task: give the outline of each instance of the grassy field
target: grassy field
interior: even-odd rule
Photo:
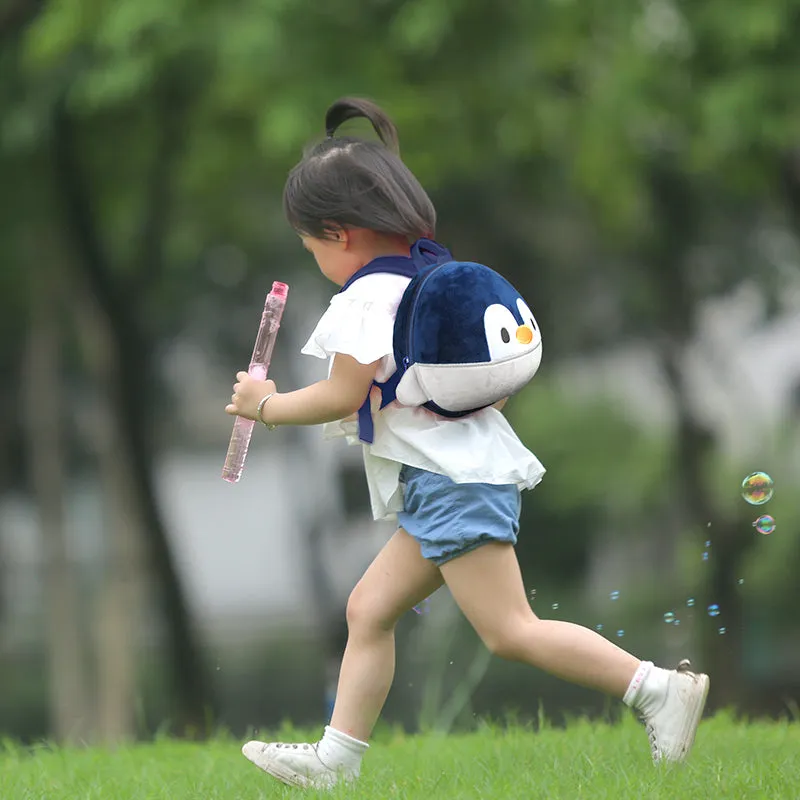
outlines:
[[[722,715],[703,723],[690,763],[678,767],[656,768],[650,763],[647,739],[642,727],[631,719],[615,726],[577,722],[566,730],[545,729],[537,733],[521,728],[484,728],[475,733],[450,736],[406,736],[384,733],[369,750],[358,786],[328,793],[304,792],[278,784],[240,756],[238,740],[221,738],[201,745],[169,740],[111,750],[98,749],[21,748],[8,743],[0,753],[0,799],[7,800],[251,800],[297,797],[446,800],[559,798],[596,800],[630,798],[698,799],[703,800],[761,798],[772,800],[800,800],[800,724],[735,723]],[[291,741],[298,734],[284,728],[277,739]]]

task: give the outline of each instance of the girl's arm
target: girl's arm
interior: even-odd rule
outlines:
[[[340,420],[357,412],[369,394],[380,360],[364,365],[351,356],[339,353],[334,358],[331,373],[328,378],[298,390],[285,393],[277,393],[266,402],[262,410],[263,421],[268,424],[283,425],[312,425]],[[265,394],[275,389],[267,389]]]
[[[278,393],[272,380],[259,381],[252,378],[244,371],[237,374],[238,383],[234,385],[235,393],[225,410],[229,414],[242,416],[249,419],[255,419],[258,401],[271,392],[273,396],[263,405],[261,417],[266,424],[283,425],[315,425],[344,419],[355,415],[369,394],[381,360],[365,365],[348,355],[337,353],[334,358],[330,376],[326,379],[292,392]],[[501,412],[509,398],[504,398],[491,406]]]

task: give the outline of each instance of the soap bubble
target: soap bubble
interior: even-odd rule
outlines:
[[[679,618],[676,617],[673,624],[675,627],[679,626],[681,622]]]
[[[621,637],[620,638],[624,637],[624,630],[620,629],[616,632],[617,637]]]
[[[670,624],[672,624],[675,620],[675,616],[674,612],[669,611],[671,612],[666,612],[664,615],[664,619],[665,623]]]
[[[720,635],[724,635],[726,632],[726,628],[724,627],[720,627],[718,631]]]
[[[603,624],[601,623],[596,625],[596,629],[598,632],[602,632],[604,628]]]
[[[708,548],[712,547],[711,546],[711,541],[709,540],[708,539],[705,543],[705,547]]]
[[[552,610],[558,610],[559,608],[559,604],[560,603],[556,602],[552,604]]]
[[[737,582],[739,585],[743,585],[744,583],[744,578],[739,578]]]
[[[702,560],[707,561],[709,557],[709,556],[708,552],[703,552],[702,555]]]
[[[610,599],[613,601],[619,600],[620,592],[615,590],[610,593]]]
[[[712,604],[708,606],[708,612],[709,616],[715,617],[720,614],[720,609],[718,604]]]
[[[429,613],[430,609],[430,597],[428,597],[419,604],[413,607],[413,611],[417,614],[420,615]]]
[[[756,472],[749,475],[743,480],[741,488],[741,493],[744,500],[752,505],[761,505],[767,502],[772,498],[774,491],[774,481],[766,472]]]
[[[536,596],[536,590],[535,588],[530,590],[528,594],[529,600],[531,603],[535,600]]]
[[[766,535],[772,534],[776,527],[776,520],[770,515],[762,515],[754,521],[753,525],[759,533]]]
[[[693,598],[688,598],[686,602],[687,607],[693,607],[695,604],[695,599]]]

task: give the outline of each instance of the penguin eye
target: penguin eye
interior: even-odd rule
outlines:
[[[537,331],[538,327],[532,312],[522,298],[517,298],[517,307],[521,317],[525,323],[531,326],[532,330]]]
[[[490,360],[494,361],[515,355],[519,349],[516,334],[519,324],[511,310],[498,302],[487,307],[484,314],[484,331],[489,352]]]

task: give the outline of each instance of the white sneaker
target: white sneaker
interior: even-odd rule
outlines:
[[[650,742],[654,763],[683,761],[691,749],[704,708],[710,684],[709,677],[704,674],[694,674],[689,659],[684,659],[679,664],[677,669],[667,673],[667,680],[663,704],[655,711],[650,711],[643,717]]]
[[[353,781],[359,776],[359,769],[335,770],[325,765],[320,759],[317,753],[317,745],[304,743],[295,744],[279,743],[265,743],[258,741],[250,741],[242,747],[242,753],[254,764],[278,780],[286,784],[302,788],[330,788],[342,781]]]

